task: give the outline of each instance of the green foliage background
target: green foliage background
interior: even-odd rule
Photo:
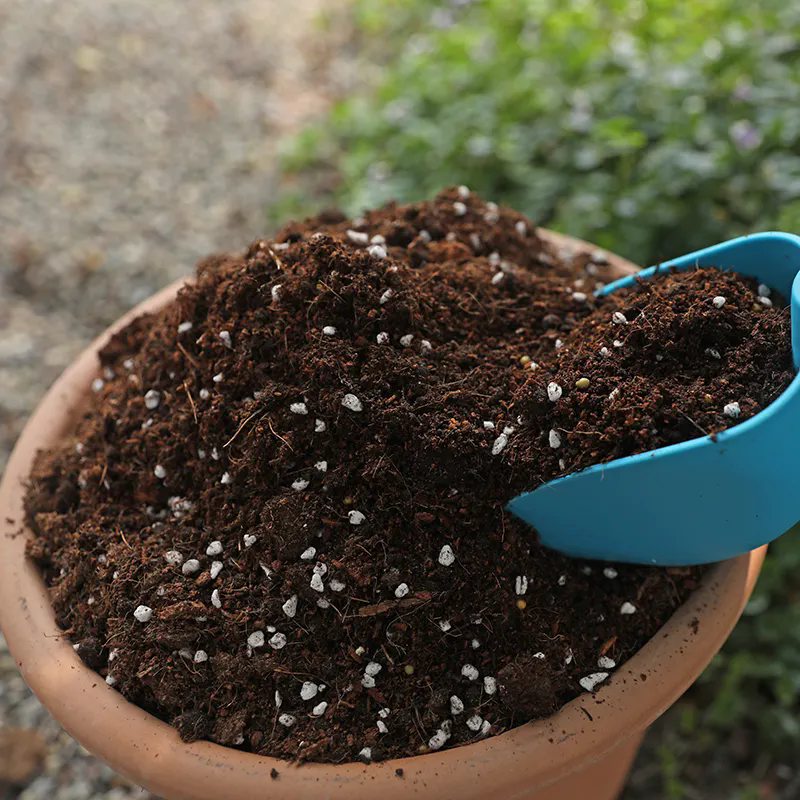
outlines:
[[[741,233],[774,228],[800,230],[800,5],[778,0],[694,0],[689,4],[664,0],[494,0],[443,3],[430,0],[356,0],[354,10],[367,89],[338,103],[328,118],[292,141],[287,153],[288,168],[301,171],[332,165],[339,179],[334,198],[351,212],[393,199],[417,200],[448,184],[465,183],[485,196],[524,210],[540,224],[586,238],[641,263],[651,263]],[[308,184],[294,196],[308,202]]]
[[[525,210],[536,222],[597,243],[645,265],[744,233],[775,228],[800,233],[800,5],[782,0],[694,0],[686,4],[665,0],[454,0],[355,0],[351,8],[355,44],[361,55],[362,90],[337,102],[328,117],[285,144],[285,166],[296,182],[272,211],[280,217],[336,202],[352,213],[390,200],[418,200],[449,184],[465,183],[487,198]],[[720,758],[731,732],[744,733],[766,764],[794,763],[800,750],[800,531],[793,531],[773,546],[753,601],[726,647],[681,707],[658,755],[664,796],[684,797],[680,774],[689,758]],[[740,797],[761,797],[758,787],[745,786]]]

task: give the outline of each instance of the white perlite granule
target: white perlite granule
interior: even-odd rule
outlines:
[[[307,701],[314,698],[318,693],[318,685],[310,681],[304,681],[300,691],[300,696],[302,700]]]
[[[483,722],[482,718],[478,715],[473,715],[466,720],[466,724],[469,729],[474,732],[477,732],[481,729]]]
[[[446,544],[441,547],[438,557],[438,563],[443,566],[451,566],[455,561],[455,554],[450,545]]]
[[[195,573],[200,570],[200,563],[198,559],[189,559],[183,563],[182,568],[182,573],[187,576]]]
[[[282,649],[286,645],[287,641],[286,636],[282,633],[277,632],[269,639],[269,644],[271,648],[277,650]]]
[[[363,409],[363,405],[360,399],[356,396],[354,394],[348,393],[343,398],[341,402],[342,406],[354,412],[361,412]]]
[[[139,605],[133,613],[135,619],[141,623],[145,623],[150,621],[153,615],[153,609],[147,606],[143,605]]]
[[[367,252],[373,257],[381,259],[385,259],[388,255],[387,251],[383,245],[379,244],[372,244],[367,248]]]
[[[450,737],[445,731],[440,728],[434,734],[428,741],[428,745],[431,750],[437,750],[444,746]]]
[[[547,386],[547,393],[548,399],[552,402],[556,402],[562,397],[563,393],[563,389],[558,383],[554,382],[550,382]]]
[[[347,230],[346,234],[352,243],[363,246],[367,245],[369,242],[369,237],[367,233],[351,230]]]
[[[583,678],[579,681],[581,687],[587,691],[591,692],[601,683],[607,679],[610,674],[607,672],[595,672]]]
[[[504,431],[494,440],[492,448],[492,455],[496,456],[500,454],[504,450],[508,443],[508,436]]]
[[[281,608],[288,618],[294,618],[296,614],[297,610],[298,603],[298,599],[297,595],[292,595],[289,599],[284,602]]]
[[[738,402],[732,402],[725,405],[723,409],[723,413],[727,416],[732,418],[736,418],[740,416],[741,412],[741,408]]]

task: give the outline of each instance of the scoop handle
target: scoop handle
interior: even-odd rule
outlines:
[[[791,313],[791,337],[794,367],[796,372],[800,373],[800,272],[799,270],[793,281],[790,301]]]

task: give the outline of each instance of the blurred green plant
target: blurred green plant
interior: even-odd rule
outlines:
[[[780,0],[767,0],[759,5],[743,0],[702,0],[676,4],[667,0],[450,0],[354,0],[355,39],[363,57],[364,90],[337,103],[327,118],[293,138],[284,148],[286,171],[304,176],[273,210],[279,216],[336,202],[352,213],[391,199],[418,200],[449,184],[466,183],[485,197],[524,209],[536,222],[590,240],[641,263],[650,263],[745,232],[774,228],[800,231],[800,6]]]
[[[709,698],[702,711],[701,727],[720,732],[741,728],[746,729],[759,749],[775,758],[793,762],[800,748],[800,525],[772,544],[754,595],[723,650],[701,677],[696,693]]]
[[[734,800],[756,800],[769,797],[778,800],[795,800],[800,789],[797,754],[800,750],[800,553],[800,524],[771,545],[757,587],[743,616],[725,646],[699,680],[656,725],[656,733],[647,739],[624,798],[628,800],[723,798]]]
[[[685,794],[681,778],[681,773],[680,762],[675,751],[666,745],[662,745],[658,750],[658,755],[662,779],[664,800],[683,800]]]

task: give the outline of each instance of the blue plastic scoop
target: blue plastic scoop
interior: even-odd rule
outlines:
[[[798,375],[776,401],[752,418],[718,435],[715,442],[708,436],[598,465],[546,484],[512,499],[507,508],[538,531],[543,544],[573,557],[672,566],[710,563],[738,555],[778,538],[800,519],[800,379]],[[774,232],[742,237],[686,255],[610,284],[597,294],[607,294],[663,271],[707,266],[751,276],[790,299],[794,371],[800,370],[800,236]],[[726,403],[737,398],[719,398]]]

